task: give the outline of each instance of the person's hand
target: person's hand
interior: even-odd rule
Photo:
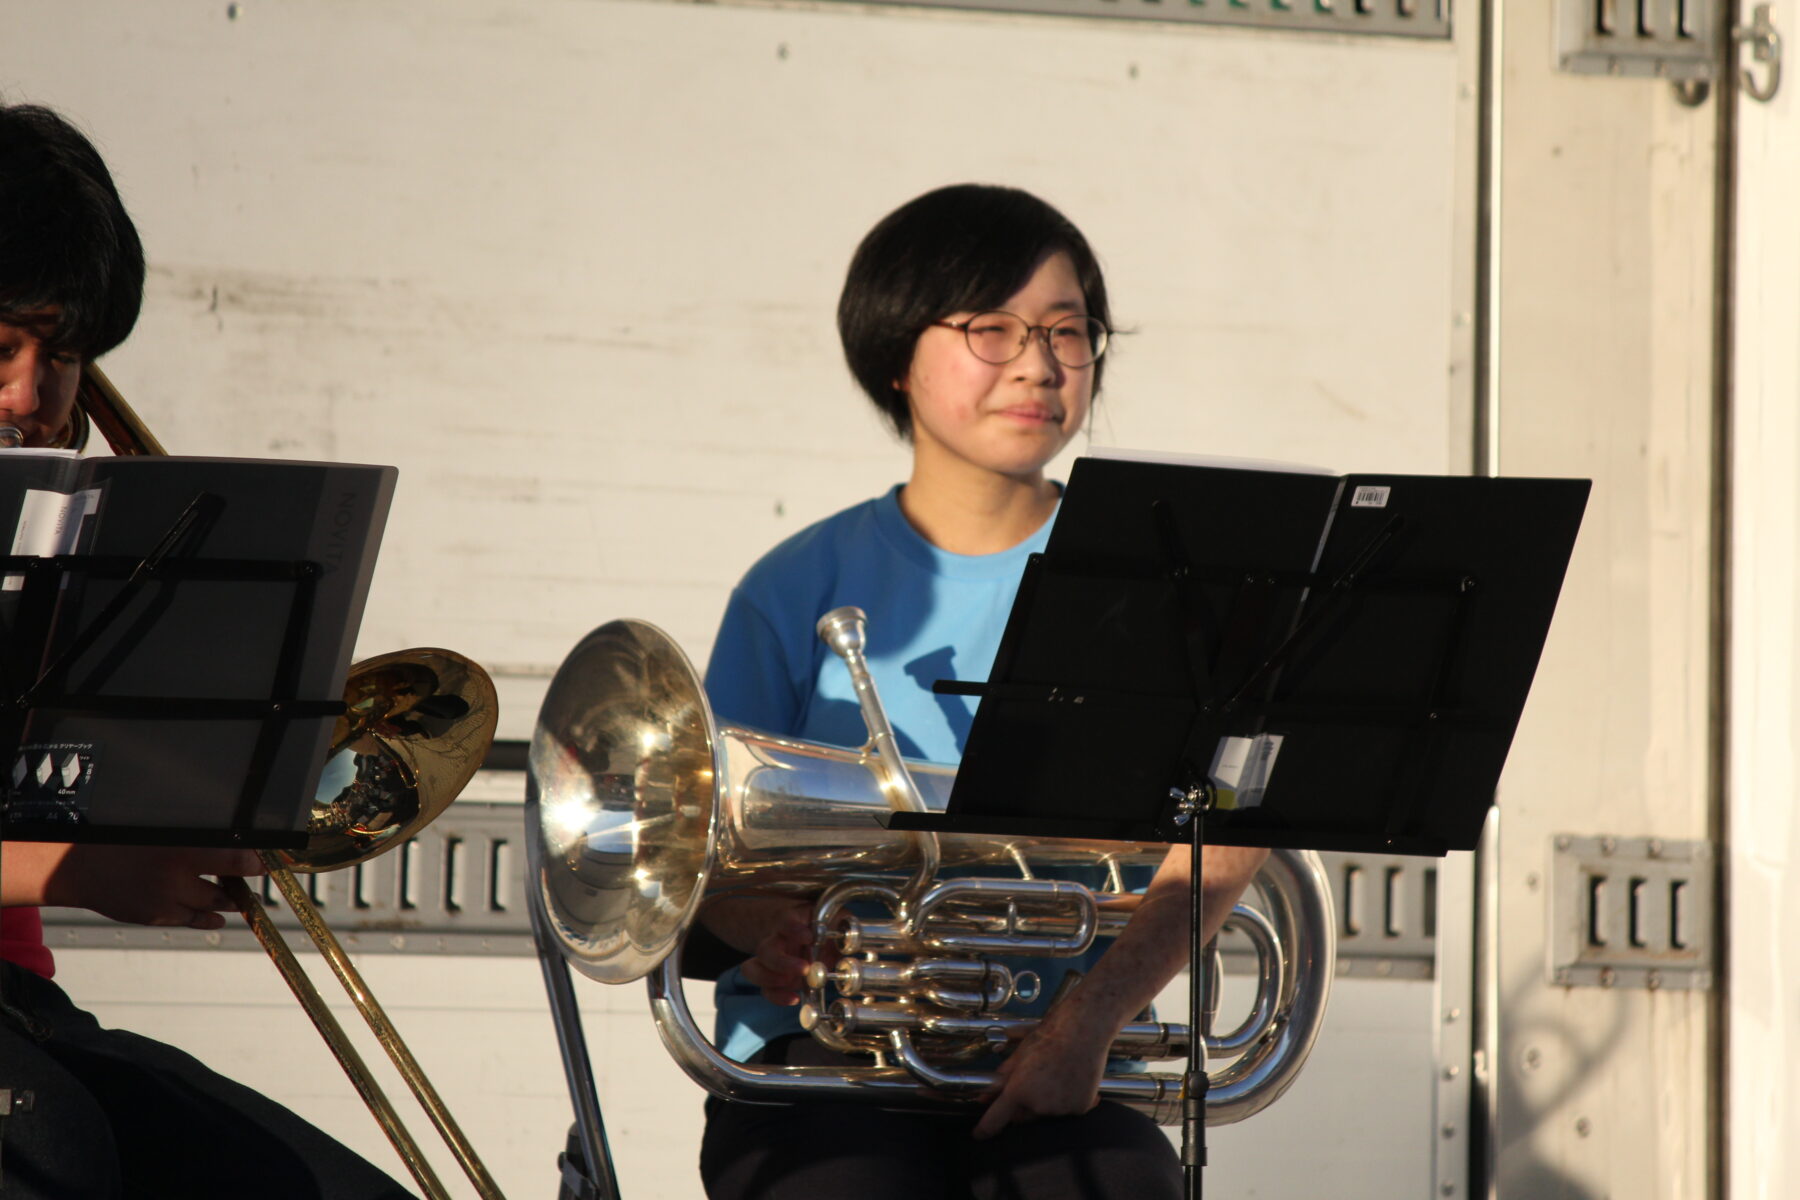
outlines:
[[[1044,1117],[1085,1114],[1099,1102],[1098,1088],[1105,1071],[1109,1043],[1080,1028],[1080,1021],[1058,1020],[1054,1011],[999,1065],[997,1083],[981,1095],[989,1104],[971,1135],[981,1140],[994,1136],[1010,1124]]]
[[[784,1006],[796,1006],[805,987],[805,973],[812,957],[813,936],[810,901],[783,897],[748,897],[725,898],[703,909],[699,918],[722,940],[751,956],[740,966],[744,978],[762,991],[768,1002]]]
[[[253,851],[241,850],[78,844],[70,846],[45,883],[46,904],[85,908],[120,922],[156,926],[183,926],[206,931],[223,927],[226,913],[238,910],[223,888],[205,876],[250,876],[264,873],[260,859]]]

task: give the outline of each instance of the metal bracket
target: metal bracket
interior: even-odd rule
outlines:
[[[1568,986],[1703,990],[1712,987],[1715,955],[1713,931],[1715,860],[1711,845],[1703,841],[1670,841],[1661,839],[1559,835],[1554,837],[1548,971],[1551,983]]]
[[[1659,78],[1693,85],[1715,77],[1718,69],[1719,0],[1557,0],[1557,61],[1563,72]],[[1683,103],[1696,103],[1705,91],[1691,86]]]
[[[1767,83],[1759,84],[1752,69],[1744,68],[1740,73],[1740,87],[1752,98],[1763,103],[1771,102],[1781,86],[1782,44],[1780,36],[1773,23],[1770,5],[1765,3],[1754,7],[1751,27],[1735,29],[1734,36],[1741,48],[1754,62],[1768,65]]]

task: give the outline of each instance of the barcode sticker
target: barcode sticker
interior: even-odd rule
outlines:
[[[1351,503],[1352,507],[1386,508],[1391,490],[1388,486],[1359,486],[1354,491]]]

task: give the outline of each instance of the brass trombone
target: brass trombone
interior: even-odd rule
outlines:
[[[294,875],[356,866],[402,844],[443,812],[479,769],[497,726],[497,700],[491,679],[477,663],[447,650],[422,648],[391,653],[353,665],[345,689],[346,710],[333,731],[325,776],[348,780],[334,795],[315,797],[305,848],[294,851],[258,851],[267,874],[327,962],[481,1197],[500,1200],[500,1191],[406,1045]],[[434,1200],[450,1196],[258,899],[242,879],[226,879],[224,886],[423,1192]],[[64,446],[80,450],[88,440],[90,421],[118,455],[163,455],[168,453],[98,368],[87,364]]]

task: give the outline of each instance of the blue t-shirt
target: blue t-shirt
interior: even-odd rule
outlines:
[[[898,485],[886,494],[831,516],[782,542],[753,566],[731,595],[707,669],[706,688],[715,713],[722,721],[838,746],[862,746],[868,736],[846,667],[813,630],[818,617],[835,608],[854,604],[868,615],[866,658],[905,757],[953,764],[961,757],[977,702],[971,697],[933,695],[931,685],[938,679],[986,681],[1027,559],[1048,541],[1050,521],[1018,546],[996,554],[969,556],[942,551],[923,538],[901,512]]]
[[[937,680],[986,681],[1026,562],[1048,542],[1051,521],[1019,545],[997,554],[970,556],[948,553],[925,540],[900,511],[898,485],[885,495],[831,516],[779,544],[753,566],[732,594],[708,666],[705,685],[716,716],[723,722],[839,746],[863,746],[868,736],[846,667],[813,631],[818,617],[836,607],[855,604],[868,614],[866,658],[904,756],[949,764],[960,760],[972,721],[975,698],[934,695],[930,686]],[[733,968],[718,980],[716,1044],[729,1056],[744,1061],[775,1037],[800,1032],[796,1008],[771,1005]],[[1042,1012],[1065,971],[1089,968],[1101,952],[1098,947],[1080,959],[1014,961],[1011,966],[1038,971],[1045,989],[1037,1004],[1014,1006],[1021,1013]],[[1101,872],[1078,869],[1043,873],[1099,884]]]

